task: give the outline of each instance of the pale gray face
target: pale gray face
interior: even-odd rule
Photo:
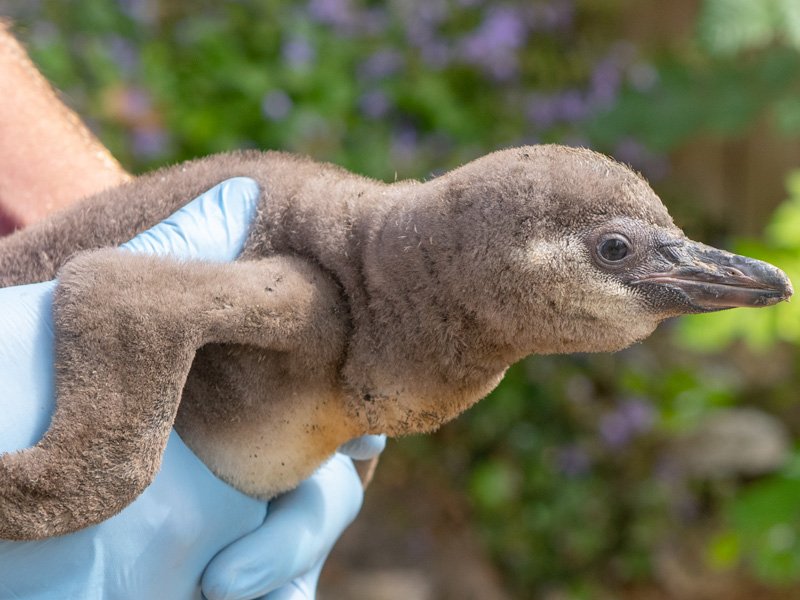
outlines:
[[[518,281],[529,280],[532,286],[522,304],[534,320],[551,325],[530,332],[538,352],[560,352],[617,350],[645,337],[664,319],[683,314],[709,312],[743,306],[753,307],[768,306],[789,298],[793,292],[791,284],[783,272],[769,264],[714,248],[690,240],[677,228],[659,226],[628,218],[616,218],[591,228],[547,239],[533,239],[513,260],[519,270]]]
[[[787,276],[771,265],[691,241],[676,227],[663,204],[644,179],[626,167],[592,151],[554,146],[538,146],[501,151],[467,165],[442,179],[444,189],[433,206],[447,216],[446,224],[434,229],[447,252],[449,289],[489,328],[522,353],[597,351],[618,350],[647,336],[664,319],[683,314],[707,312],[742,306],[767,306],[789,298],[793,292]]]

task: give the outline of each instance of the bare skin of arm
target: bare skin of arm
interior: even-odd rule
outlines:
[[[7,24],[0,22],[0,79],[3,83],[3,92],[0,96],[0,211],[7,228],[23,228],[40,220],[50,213],[66,206],[76,200],[127,181],[132,178],[89,131],[77,115],[61,102],[54,91],[30,60],[22,47],[10,33]]]
[[[29,58],[23,47],[11,34],[8,24],[0,20],[0,81],[4,82],[4,93],[0,95],[0,235],[33,225],[51,213],[68,206],[80,199],[133,179],[88,129],[77,115],[63,103]],[[376,459],[354,462],[366,487],[377,463]]]

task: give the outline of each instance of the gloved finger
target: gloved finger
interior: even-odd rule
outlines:
[[[271,502],[267,517],[260,528],[230,545],[215,556],[206,568],[201,581],[202,591],[209,600],[248,600],[278,589],[309,571],[327,555],[342,532],[352,521],[359,511],[363,497],[361,482],[351,460],[343,455],[337,454],[296,488]]]
[[[52,294],[55,287],[55,281],[0,288],[0,393],[0,452],[9,452],[29,447],[39,441],[49,425],[55,399],[53,364],[55,360],[53,345]]]
[[[386,443],[386,435],[364,435],[350,440],[341,446],[338,451],[339,452],[346,455],[355,460],[368,460],[377,456],[384,450]]]
[[[305,574],[297,579],[266,595],[261,597],[261,600],[314,600],[321,571],[325,562],[324,558]]]
[[[55,288],[56,281],[47,282],[0,288],[0,304],[2,308],[0,315],[0,339],[2,343],[2,352],[10,356],[16,356],[17,351],[23,351],[32,344],[30,336],[34,335],[41,327],[43,322],[47,323],[49,328],[46,332],[52,335],[53,331],[52,310],[52,294]]]
[[[259,197],[259,186],[252,178],[236,177],[225,181],[212,188],[158,224],[120,247],[131,251],[159,255],[169,255],[184,259],[194,259],[226,262],[235,259],[243,248]]]

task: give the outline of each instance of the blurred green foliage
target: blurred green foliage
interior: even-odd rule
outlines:
[[[780,475],[751,486],[731,501],[725,512],[730,528],[720,535],[736,541],[736,546],[730,554],[730,559],[745,557],[757,575],[765,580],[780,584],[795,581],[800,570],[800,540],[797,535],[800,530],[800,475],[797,456],[794,463]],[[715,540],[714,546],[718,546],[720,537]]]
[[[161,164],[236,148],[272,148],[308,154],[377,178],[427,177],[504,145],[550,142],[590,145],[634,166],[658,185],[670,172],[669,153],[702,135],[736,139],[764,120],[782,137],[800,135],[800,5],[793,0],[703,0],[693,31],[671,45],[635,46],[621,36],[628,6],[619,0],[509,0],[501,4],[474,0],[417,0],[381,2],[350,0],[271,1],[107,0],[0,0],[0,12],[10,16],[38,65],[126,167],[137,173]],[[676,438],[719,409],[749,403],[781,415],[796,436],[800,426],[790,413],[798,385],[797,368],[777,382],[750,381],[723,352],[743,345],[755,357],[779,351],[796,367],[800,328],[798,302],[761,311],[740,310],[696,317],[662,329],[649,342],[612,356],[534,357],[514,366],[492,397],[431,438],[413,438],[397,443],[410,462],[437,459],[469,494],[478,529],[513,590],[526,599],[554,587],[582,598],[652,576],[652,551],[669,532],[714,524],[715,532],[708,541],[708,565],[722,570],[748,564],[754,576],[783,583],[800,578],[800,487],[797,463],[758,481],[697,482],[674,452]],[[781,265],[796,282],[800,273],[800,173],[788,176],[789,199],[775,215],[763,240],[737,241],[739,251]],[[672,205],[679,221],[697,218],[696,198],[678,198]]]
[[[275,148],[309,154],[372,176],[385,178],[422,176],[457,165],[491,149],[540,135],[539,127],[527,116],[530,86],[543,91],[570,89],[570,97],[548,100],[545,128],[584,116],[588,110],[578,86],[585,85],[595,51],[608,52],[610,43],[591,44],[581,41],[585,31],[598,29],[597,19],[581,27],[574,22],[571,2],[536,3],[531,9],[521,2],[494,8],[467,1],[461,9],[448,3],[363,3],[334,0],[289,3],[273,1],[207,3],[79,0],[69,3],[45,0],[38,9],[16,8],[18,27],[39,67],[96,128],[101,138],[128,167],[138,172],[161,163],[241,147]],[[537,44],[525,44],[535,33]]]
[[[771,349],[777,342],[787,342],[795,345],[800,344],[800,306],[797,302],[782,303],[768,311],[760,311],[756,309],[742,309],[735,311],[725,311],[708,315],[695,315],[683,319],[677,331],[677,338],[685,347],[704,352],[718,352],[740,339],[752,350],[757,352]],[[734,251],[779,265],[793,281],[800,281],[800,190],[800,171],[794,171],[787,176],[786,186],[790,197],[778,208],[767,227],[763,240],[741,240],[737,244]]]
[[[731,567],[744,560],[761,579],[779,584],[795,582],[800,576],[800,455],[796,453],[780,473],[751,485],[721,504],[720,511],[725,524],[712,541],[709,549],[712,562],[720,567]],[[752,353],[763,354],[782,346],[791,351],[794,363],[798,364],[797,349],[800,344],[800,307],[797,302],[783,303],[768,312],[746,309],[684,318],[676,330],[676,340],[680,346],[695,352],[718,353],[736,343],[743,343]],[[767,226],[763,240],[739,241],[736,251],[781,265],[793,281],[800,280],[800,171],[794,171],[787,176],[786,185],[789,197],[778,209]],[[774,398],[786,397],[791,404],[797,401],[797,370],[791,377],[775,383],[765,391]]]
[[[795,48],[800,48],[800,4],[792,0],[762,0],[755,2],[748,0],[706,0],[702,5],[701,13],[698,19],[699,37],[710,52],[723,56],[734,56],[746,50],[760,49],[776,42],[783,42]]]

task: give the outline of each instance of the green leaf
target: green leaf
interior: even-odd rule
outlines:
[[[708,562],[713,568],[721,570],[727,570],[736,566],[741,557],[742,549],[742,539],[740,534],[734,531],[726,531],[713,537],[708,548]]]
[[[746,331],[746,327],[742,325],[743,321],[738,314],[731,311],[720,312],[701,315],[692,315],[681,318],[675,331],[678,343],[684,347],[700,353],[713,353],[718,352],[728,346]]]
[[[792,137],[800,132],[800,97],[792,96],[782,98],[776,101],[773,107],[773,115],[774,127],[778,134],[784,137]]]
[[[517,495],[519,477],[515,470],[506,462],[494,459],[490,459],[483,462],[474,468],[469,485],[471,496],[482,509],[490,511],[499,511]]]
[[[732,525],[747,538],[759,538],[774,526],[787,523],[800,525],[800,512],[798,508],[800,504],[800,480],[781,476],[776,476],[765,481],[754,484],[743,490],[739,494],[732,502],[728,512]]]
[[[776,6],[778,13],[779,22],[781,23],[784,38],[790,45],[800,49],[800,3],[795,0],[776,0]]]
[[[764,46],[772,40],[775,34],[775,9],[773,0],[704,0],[698,20],[698,34],[701,41],[710,53],[722,56],[731,56],[741,51]]]
[[[778,475],[764,481],[751,485],[733,498],[726,511],[733,532],[740,536],[742,551],[759,577],[769,582],[785,583],[796,579],[800,574],[800,540],[797,535],[800,528],[800,479]]]

